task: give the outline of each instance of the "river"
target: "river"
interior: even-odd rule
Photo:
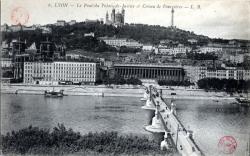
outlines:
[[[131,97],[108,97],[86,96],[66,96],[62,98],[46,98],[41,95],[1,94],[1,130],[3,134],[13,130],[17,130],[32,125],[51,129],[57,125],[57,123],[63,123],[67,128],[71,128],[75,131],[79,131],[83,134],[90,132],[111,131],[117,131],[122,134],[146,135],[150,137],[150,133],[146,132],[143,127],[147,122],[145,118],[145,113],[141,106],[145,104],[139,100],[141,98]],[[233,154],[236,156],[244,156],[247,148],[247,142],[249,141],[250,125],[250,110],[240,108],[236,105],[231,105],[229,101],[197,100],[176,100],[175,102],[177,106],[177,115],[183,123],[185,127],[194,131],[194,139],[203,152],[207,155],[223,155],[219,153],[218,144],[221,137],[226,136],[233,136],[237,142],[237,146],[236,150]]]

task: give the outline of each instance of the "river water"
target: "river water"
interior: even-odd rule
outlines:
[[[139,135],[146,135],[150,137],[150,133],[146,132],[143,127],[147,122],[145,118],[145,112],[140,107],[145,104],[139,100],[141,98],[131,97],[108,97],[86,96],[66,96],[62,98],[46,98],[41,95],[27,95],[1,94],[1,129],[3,134],[10,131],[24,128],[30,125],[53,129],[58,123],[63,123],[67,128],[71,128],[75,131],[79,131],[83,134],[90,132],[111,131],[118,131],[119,133]],[[177,106],[177,115],[183,123],[185,127],[194,131],[194,139],[203,152],[207,155],[223,155],[218,148],[218,143],[221,137],[226,136],[233,136],[237,142],[237,149],[230,155],[240,156],[244,156],[247,148],[247,142],[249,142],[250,124],[250,110],[241,108],[236,105],[229,104],[229,101],[197,100],[176,100],[175,102]]]

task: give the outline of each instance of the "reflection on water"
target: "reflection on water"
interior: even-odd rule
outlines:
[[[51,129],[57,125],[57,123],[64,123],[66,127],[71,127],[73,130],[81,132],[82,134],[87,133],[90,131],[117,131],[121,133],[133,133],[139,135],[150,135],[150,133],[144,131],[143,127],[146,123],[145,112],[140,108],[143,104],[140,100],[140,98],[126,97],[107,97],[83,96],[66,96],[62,98],[46,98],[40,95],[13,95],[3,94],[1,101],[1,109],[2,133],[23,128],[32,125]],[[250,110],[241,108],[238,105],[230,104],[230,101],[197,100],[176,100],[175,102],[177,106],[177,115],[183,123],[185,127],[194,131],[194,139],[203,151],[208,155],[219,155],[217,146],[220,138],[226,135],[232,136],[236,139],[238,146],[234,154],[237,155],[243,155],[245,154],[250,126]]]
[[[238,146],[236,150],[233,154],[238,155],[245,155],[247,147],[247,142],[249,141],[250,117],[250,113],[249,109],[241,107],[228,101],[220,101],[216,102],[211,100],[180,100],[175,102],[177,106],[177,115],[186,127],[187,127],[194,131],[194,138],[202,150],[208,155],[224,155],[218,151],[218,143],[220,138],[224,136],[232,136],[237,140]]]
[[[118,131],[122,133],[134,133],[139,135],[148,133],[143,130],[143,126],[146,122],[144,117],[145,115],[144,111],[140,108],[141,104],[139,98],[121,97],[110,97],[80,96],[66,96],[62,98],[45,98],[44,96],[36,95],[12,95],[4,94],[2,97],[2,112],[1,116],[3,120],[2,125],[2,132],[5,133],[10,130],[14,130],[26,127],[31,124],[35,126],[48,128],[52,128],[58,124],[56,123],[64,123],[66,126],[82,133],[87,133],[90,131]],[[16,119],[21,123],[16,125]],[[13,111],[13,108],[20,108]]]

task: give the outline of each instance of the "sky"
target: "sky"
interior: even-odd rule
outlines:
[[[181,29],[192,31],[197,34],[204,35],[214,38],[235,39],[246,39],[250,40],[250,0],[1,0],[1,24],[6,23],[10,25],[15,23],[13,16],[21,18],[25,18],[25,25],[56,23],[57,20],[67,20],[65,21],[75,20],[79,22],[89,19],[98,19],[102,18],[105,19],[105,15],[108,10],[109,14],[114,7],[119,12],[123,7],[125,10],[125,23],[137,23],[153,25],[170,26],[171,22],[171,7],[175,7],[174,20],[174,25]],[[21,11],[24,15],[19,16],[20,12],[15,12],[16,8],[21,8]],[[65,7],[61,7],[63,3]]]

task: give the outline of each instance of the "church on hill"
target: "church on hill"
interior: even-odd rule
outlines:
[[[111,15],[110,13],[111,18],[109,20],[109,15],[107,11],[106,16],[106,20],[105,24],[109,25],[120,26],[124,25],[125,17],[125,11],[123,7],[120,13],[118,10],[117,14],[115,9],[112,9]]]

